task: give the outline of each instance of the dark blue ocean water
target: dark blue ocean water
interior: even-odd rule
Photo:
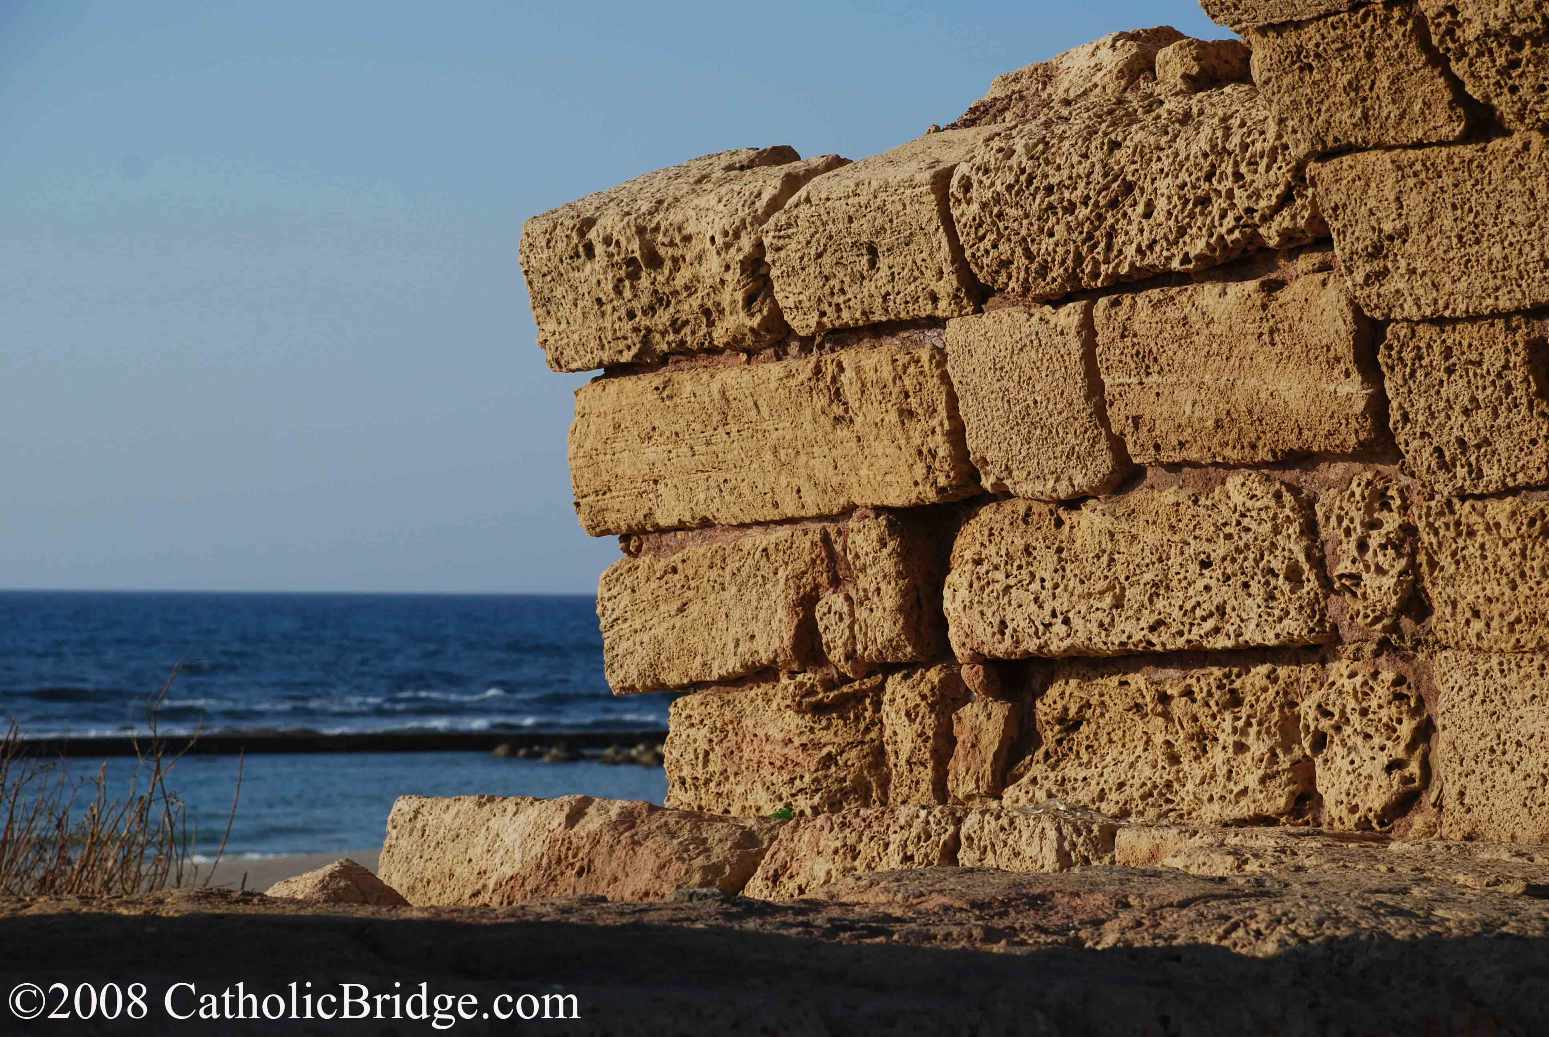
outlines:
[[[112,734],[145,729],[147,699],[180,667],[159,715],[162,731],[506,731],[615,730],[665,727],[667,700],[662,697],[615,699],[606,688],[593,598],[540,596],[431,596],[0,592],[0,719],[14,718],[26,736]],[[390,804],[400,794],[600,795],[661,801],[666,786],[660,769],[499,759],[483,753],[256,755],[248,758],[229,850],[238,855],[361,849],[380,845]],[[171,787],[187,801],[201,853],[218,843],[233,796],[237,762],[233,757],[188,757],[178,762]],[[115,760],[108,767],[118,788],[130,782],[134,761]],[[72,760],[69,771],[88,776],[99,763]]]

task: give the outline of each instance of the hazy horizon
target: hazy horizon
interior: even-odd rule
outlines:
[[[0,518],[0,588],[21,590],[376,593],[591,593],[618,544],[586,537],[575,522],[564,455],[572,392],[589,377],[549,373],[543,362],[515,255],[525,218],[649,170],[731,146],[791,144],[803,154],[876,154],[951,119],[984,93],[993,77],[1112,31],[1168,23],[1192,35],[1225,36],[1191,1],[1098,3],[1039,11],[1004,3],[952,6],[798,3],[770,12],[691,3],[665,11],[616,2],[535,7],[472,1],[436,11],[405,3],[134,5],[61,1],[9,3],[0,15],[0,315],[9,338],[0,355],[0,436],[9,449],[12,504]]]

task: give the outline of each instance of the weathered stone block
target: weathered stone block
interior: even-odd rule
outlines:
[[[1100,387],[1092,363],[1093,336],[1090,303],[1076,303],[1057,309],[1045,306],[1001,308],[948,322],[946,336],[948,363],[971,456],[987,489],[1029,498],[1055,500],[1091,495],[1112,487],[1129,467],[1108,428]]]
[[[1316,20],[1271,26],[1249,32],[1254,80],[1270,108],[1291,134],[1319,152],[1452,141],[1465,134],[1469,121],[1442,67],[1427,48],[1422,25],[1411,7],[1379,3]]]
[[[1298,701],[1321,679],[1321,666],[1287,652],[1260,660],[1226,663],[1196,656],[1184,665],[1155,666],[1132,660],[1061,665],[1034,707],[1039,747],[1012,772],[1018,780],[1005,791],[1004,803],[1015,806],[1057,800],[1120,818],[1200,820],[1221,823],[1288,819],[1298,813],[1313,790],[1313,769],[1298,740]]]
[[[1301,504],[1286,486],[1266,476],[1241,474],[1206,492],[1144,489],[1073,511],[1019,500],[990,504],[966,524],[955,545],[944,596],[951,641],[959,659],[1080,656],[1317,643],[1327,639],[1329,629],[1314,542]]]
[[[1157,52],[1155,59],[1155,73],[1158,89],[1166,94],[1181,95],[1197,93],[1230,83],[1251,83],[1251,50],[1240,40],[1205,40],[1186,38],[1169,45]]]
[[[1355,452],[1381,434],[1379,387],[1367,371],[1371,346],[1370,324],[1355,307],[1337,274],[1324,270],[1301,272],[1292,265],[1243,280],[1223,280],[1116,295],[1098,301],[1095,313],[1097,353],[1110,419],[1134,460],[1143,463],[1258,463],[1300,454]],[[1318,255],[1303,258],[1302,266],[1318,266]]]
[[[1238,32],[1264,25],[1308,20],[1353,9],[1371,0],[1201,0],[1201,5],[1209,18]]]
[[[1549,483],[1549,321],[1515,317],[1442,324],[1394,323],[1381,350],[1394,434],[1411,473],[1437,491],[1450,495],[1483,494]]]
[[[893,805],[927,806],[948,803],[948,774],[955,743],[953,714],[972,697],[957,666],[944,665],[892,674],[887,678],[882,703],[884,743],[890,777],[888,802]]]
[[[920,331],[867,339],[876,344],[785,361],[695,368],[597,380],[579,390],[570,438],[570,466],[581,524],[592,536],[717,524],[734,525],[841,514],[859,506],[907,507],[968,496],[978,489],[948,380],[941,332]]]
[[[1448,647],[1500,652],[1529,652],[1549,649],[1549,500],[1516,499],[1480,501],[1436,499],[1421,503],[1417,509],[1424,586],[1433,611],[1427,633],[1436,643]]]
[[[754,350],[774,343],[788,333],[769,283],[762,236],[763,226],[808,180],[843,163],[833,155],[804,161],[789,147],[724,151],[651,173],[528,220],[519,250],[541,344],[554,370],[571,371],[656,359],[671,353],[729,349]]]
[[[1021,730],[1022,712],[1020,704],[1013,701],[977,697],[954,713],[953,724],[955,745],[950,763],[948,786],[953,801],[967,803],[979,799],[999,796],[1003,788],[1009,755]]]
[[[1492,106],[1505,125],[1513,129],[1537,129],[1549,125],[1549,12],[1540,0],[1418,0],[1436,47],[1441,51],[1472,96]]]
[[[1318,526],[1323,542],[1326,569],[1335,595],[1330,608],[1345,640],[1365,640],[1396,632],[1402,615],[1418,584],[1417,535],[1411,520],[1409,495],[1403,485],[1386,473],[1364,469],[1342,486],[1321,492],[1317,505]]]
[[[1030,807],[972,810],[964,817],[957,863],[963,867],[993,868],[1020,873],[1057,873],[1080,867],[1112,863],[1117,823],[1090,811],[1045,804]]]
[[[1155,84],[1158,56],[1163,49],[1189,39],[1172,27],[1162,27],[1115,33],[1066,51],[1048,61],[1036,63],[996,77],[985,97],[974,103],[951,127],[958,128],[1025,122],[1043,115],[1050,108],[1085,100],[1111,99],[1135,91],[1144,91]]]
[[[619,560],[602,575],[597,602],[608,682],[617,694],[653,691],[735,679],[764,671],[814,669],[830,665],[857,677],[882,664],[923,661],[945,654],[944,624],[939,604],[942,565],[927,533],[899,516],[863,514],[847,522],[810,524],[689,536],[686,545],[650,544],[637,556]]]
[[[753,874],[773,833],[769,824],[663,809],[648,803],[569,796],[554,798],[471,796],[444,798],[405,796],[394,802],[379,866],[381,878],[416,906],[506,906],[528,900],[589,894],[620,900],[662,900],[685,888],[713,888],[736,894]]]
[[[958,162],[992,129],[969,129],[932,133],[883,154],[839,168],[809,182],[765,227],[767,258],[777,300],[789,324],[802,335],[885,322],[951,317],[974,312],[981,290],[963,258],[948,212],[947,195],[951,175]]]
[[[1549,143],[1539,134],[1522,134],[1483,143],[1419,149],[1374,151],[1341,156],[1313,164],[1312,176],[1317,202],[1332,230],[1342,270],[1363,310],[1374,317],[1408,320],[1492,315],[1549,304],[1549,237],[1542,234],[1542,214],[1549,206]]]
[[[1437,689],[1437,769],[1441,790],[1442,834],[1449,839],[1478,839],[1518,843],[1549,843],[1549,757],[1542,751],[1549,742],[1549,656],[1443,652],[1432,659],[1432,677]]]
[[[742,893],[748,897],[769,900],[789,900],[800,898],[850,876],[882,871],[956,865],[962,812],[950,809],[913,806],[878,807],[797,819],[781,825],[759,867]]]
[[[1301,703],[1301,745],[1315,765],[1315,784],[1323,806],[1322,826],[1338,830],[1386,830],[1414,804],[1429,780],[1428,760],[1429,720],[1417,683],[1407,663],[1392,658],[1373,660],[1335,660],[1328,665],[1323,679]]]
[[[1303,153],[1275,124],[1254,87],[1237,84],[1186,97],[1165,97],[1154,92],[1055,108],[1035,120],[1014,125],[986,141],[956,168],[951,186],[951,210],[970,266],[983,284],[1023,300],[1052,300],[1078,291],[1145,279],[1161,273],[1196,271],[1219,265],[1270,243],[1279,246],[1313,231],[1283,226],[1278,219],[1293,207]]]
[[[788,808],[801,815],[886,804],[889,784],[882,721],[883,679],[877,676],[839,686],[804,674],[775,682],[721,688],[683,696],[671,704],[665,753],[668,807],[760,818]]]

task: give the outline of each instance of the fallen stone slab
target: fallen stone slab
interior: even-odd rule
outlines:
[[[1318,206],[1331,228],[1341,268],[1363,311],[1383,319],[1420,320],[1503,314],[1549,304],[1549,241],[1541,232],[1541,215],[1549,206],[1549,141],[1539,134],[1525,133],[1482,143],[1355,153],[1313,163],[1311,177]]]
[[[1549,125],[1549,13],[1538,0],[1419,0],[1418,7],[1424,13],[1431,38],[1471,96],[1491,106],[1504,124],[1511,129],[1539,129]]]
[[[952,648],[961,660],[1086,656],[1321,643],[1331,634],[1309,514],[1288,486],[1261,474],[1236,474],[1210,491],[1144,488],[1073,510],[1020,500],[988,504],[965,524],[954,546],[944,594]]]
[[[275,883],[266,892],[266,896],[324,904],[347,904],[391,907],[408,905],[408,901],[369,870],[351,859],[343,858],[323,867]]]
[[[661,359],[669,354],[766,348],[789,334],[768,280],[762,232],[767,221],[809,180],[844,163],[834,155],[803,161],[792,148],[784,147],[724,151],[648,174],[530,219],[523,230],[520,256],[542,347],[555,371],[574,371]]]
[[[1359,312],[1325,252],[1314,252],[1262,270],[1249,268],[1240,279],[1223,277],[1188,286],[1156,288],[1106,297],[1095,305],[1096,352],[1109,418],[1132,459],[1140,463],[1263,463],[1296,455],[1350,453],[1370,445],[1381,436],[1381,392],[1372,362],[1373,338],[1370,322]]]
[[[569,458],[578,514],[584,530],[595,536],[714,525],[736,525],[843,514],[857,507],[909,507],[963,498],[977,492],[977,482],[955,409],[940,329],[863,336],[863,345],[791,360],[680,369],[594,381],[578,391],[569,442]]]
[[[643,901],[668,899],[683,889],[712,889],[736,894],[754,873],[772,833],[768,824],[658,807],[649,803],[568,796],[551,799],[487,796],[432,797],[402,796],[393,805],[379,868],[382,878],[414,905],[505,906],[543,898],[596,895],[618,900]]]
[[[962,812],[953,808],[899,806],[854,810],[793,820],[780,825],[760,866],[743,891],[745,896],[767,900],[791,900],[806,896],[843,879],[863,873],[956,865]]]

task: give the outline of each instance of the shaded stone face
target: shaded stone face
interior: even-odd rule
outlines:
[[[1512,130],[1529,130],[1549,127],[1549,12],[1539,0],[1419,0],[1418,7],[1425,15],[1431,37],[1471,95],[1493,108],[1497,117]]]
[[[946,333],[948,365],[972,460],[988,490],[1029,498],[1055,500],[1087,496],[1112,487],[1129,467],[1107,427],[1100,387],[1092,364],[1093,338],[1090,304],[1078,303],[1058,309],[1042,306],[999,308],[983,314],[949,321]]]
[[[1450,495],[1485,494],[1549,484],[1549,322],[1518,317],[1439,324],[1397,322],[1390,326],[1381,352],[1394,434],[1409,470],[1432,489]]]
[[[1549,304],[1549,240],[1541,231],[1542,214],[1549,206],[1549,143],[1540,134],[1520,134],[1506,138],[1447,147],[1362,152],[1314,163],[1311,174],[1317,201],[1332,230],[1340,265],[1362,310],[1375,317],[1405,320],[1485,316]]]
[[[1448,647],[1511,653],[1549,650],[1549,515],[1549,500],[1480,500],[1432,499],[1421,503],[1416,509],[1424,587],[1433,613],[1426,633],[1435,643]]]
[[[1515,843],[1549,843],[1549,759],[1542,750],[1549,738],[1549,654],[1504,655],[1450,650],[1432,657],[1431,667],[1439,698],[1436,720],[1438,732],[1437,769],[1441,787],[1442,834],[1451,839],[1479,839]]]
[[[1263,475],[1240,475],[1213,491],[1143,490],[1071,511],[1018,500],[988,505],[966,524],[955,545],[944,596],[951,642],[959,658],[1069,657],[1319,643],[1330,633],[1314,540],[1302,505],[1287,487]]]
[[[1353,9],[1370,2],[1370,0],[1201,0],[1201,6],[1211,19],[1238,32],[1260,26],[1280,23],[1305,21]]]
[[[1355,307],[1338,275],[1326,269],[1299,271],[1293,266],[1253,277],[1139,291],[1100,299],[1095,312],[1097,355],[1110,420],[1134,461],[1145,463],[1264,463],[1296,455],[1354,453],[1380,436],[1380,387],[1370,370],[1371,325]],[[1299,262],[1308,267],[1328,266],[1316,252]]]
[[[1032,121],[1012,125],[979,146],[952,175],[951,209],[968,262],[981,283],[1017,299],[1040,301],[1168,273],[1204,270],[1263,247],[1314,236],[1310,212],[1300,214],[1301,228],[1284,226],[1281,217],[1293,211],[1304,151],[1278,128],[1254,87],[1236,84],[1196,95],[1173,97],[1145,93],[1054,108]]]
[[[1319,152],[1454,141],[1462,136],[1469,123],[1443,68],[1426,46],[1424,28],[1411,6],[1372,4],[1316,20],[1276,25],[1250,31],[1253,77],[1270,108],[1291,134]]]
[[[872,345],[785,361],[675,370],[595,381],[579,390],[570,438],[570,464],[580,523],[592,535],[762,522],[842,514],[858,506],[907,507],[961,498],[976,492],[977,476],[969,462],[938,332],[922,331],[876,336]]]

